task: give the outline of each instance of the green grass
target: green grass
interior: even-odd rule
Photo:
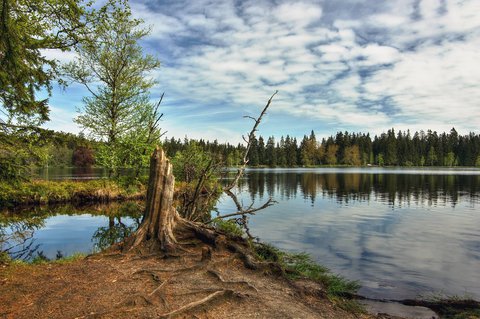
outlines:
[[[228,220],[220,219],[222,218],[217,218],[213,220],[212,225],[217,229],[231,236],[238,237],[242,237],[244,233],[243,232],[243,231],[237,223],[232,219]]]
[[[62,256],[57,256],[57,258],[52,260],[48,258],[42,253],[37,254],[33,259],[25,261],[26,260],[12,259],[6,252],[0,252],[0,264],[6,265],[21,266],[35,265],[48,264],[64,264],[73,262],[84,259],[88,255],[84,253],[73,253],[72,255],[64,257]]]
[[[311,256],[305,253],[288,253],[280,250],[272,245],[266,244],[257,244],[253,246],[256,253],[259,258],[265,261],[272,261],[279,264],[289,278],[294,279],[306,278],[320,283],[325,287],[328,298],[341,308],[351,312],[358,313],[364,312],[363,307],[350,297],[360,288],[358,282],[349,280],[335,274],[331,273],[329,269],[319,264],[312,260]]]
[[[51,181],[35,180],[35,181],[12,183],[0,182],[0,206],[16,205],[21,204],[39,204],[56,203],[80,201],[105,201],[123,198],[131,198],[144,196],[145,192],[145,187],[140,183],[133,182],[129,184],[122,183],[112,180],[99,180],[77,181],[68,180],[62,181]]]

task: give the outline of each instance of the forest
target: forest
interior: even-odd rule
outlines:
[[[453,167],[457,166],[480,167],[480,135],[473,133],[466,135],[459,135],[453,127],[450,132],[439,134],[430,130],[412,133],[392,130],[373,137],[368,133],[358,133],[340,132],[327,138],[317,139],[314,131],[299,140],[288,135],[279,139],[272,136],[265,138],[261,136],[254,138],[250,149],[248,166],[253,167],[310,167],[324,165],[364,166],[368,165],[389,166],[434,166]],[[132,152],[122,151],[131,149],[131,145],[125,145],[116,153],[117,159],[114,167],[102,157],[102,150],[107,147],[105,142],[86,137],[84,133],[76,134],[37,129],[33,132],[29,131],[25,134],[10,134],[0,131],[0,141],[14,141],[15,149],[8,153],[6,146],[0,156],[0,161],[4,161],[0,169],[2,178],[7,180],[9,176],[15,176],[15,170],[20,168],[77,167],[88,167],[95,166],[113,169],[122,168],[142,169],[147,167],[149,154],[141,149],[136,157]],[[170,158],[174,158],[179,153],[194,149],[207,153],[220,165],[230,167],[241,165],[245,147],[242,143],[237,145],[207,141],[184,138],[184,140],[173,138],[158,140]]]

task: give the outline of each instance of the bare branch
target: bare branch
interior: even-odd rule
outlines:
[[[243,116],[244,118],[248,118],[254,120],[256,123],[257,119],[251,116]]]
[[[243,135],[242,137],[247,143],[246,149],[243,158],[243,163],[238,171],[236,176],[233,181],[229,185],[224,188],[224,191],[230,190],[237,185],[238,181],[242,176],[246,166],[248,163],[248,155],[253,141],[255,137],[255,133],[257,130],[257,128],[261,122],[262,118],[265,114],[272,101],[274,97],[279,91],[275,91],[268,101],[266,105],[257,119],[249,116],[244,116],[255,120],[255,123],[253,127],[248,136],[248,141]]]
[[[218,216],[210,220],[205,223],[206,224],[212,223],[215,219],[222,219],[236,216],[255,215],[256,211],[262,210],[272,205],[277,202],[271,198],[269,198],[267,202],[265,202],[262,206],[254,208],[252,208],[253,206],[253,202],[249,207],[249,208],[245,210],[241,209],[239,211],[229,214]]]

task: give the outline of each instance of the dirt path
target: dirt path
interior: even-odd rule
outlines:
[[[114,253],[93,255],[85,259],[63,264],[53,263],[38,265],[13,265],[0,267],[0,318],[164,318],[374,318],[367,315],[355,315],[348,313],[337,307],[324,297],[322,287],[312,282],[300,282],[294,284],[283,278],[258,271],[246,269],[241,261],[230,252],[214,252],[210,260],[202,261],[202,247],[197,246],[181,256],[167,259],[152,255],[144,257]]]

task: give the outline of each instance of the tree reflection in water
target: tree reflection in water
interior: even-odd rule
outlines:
[[[35,206],[10,209],[3,208],[0,212],[0,253],[8,253],[13,259],[31,260],[36,257],[44,257],[47,259],[43,253],[41,244],[36,244],[35,232],[46,227],[46,223],[49,218],[57,216],[78,216],[82,215],[99,216],[108,216],[108,226],[100,226],[93,234],[91,240],[94,245],[94,251],[103,250],[112,244],[120,241],[125,237],[130,235],[139,226],[143,208],[143,202],[130,201],[121,203],[98,204],[84,205],[80,206],[68,205]],[[55,258],[62,258],[66,252],[58,250]],[[129,218],[129,223],[124,222],[125,218]]]
[[[137,202],[130,202],[118,207],[113,207],[109,206],[105,213],[108,217],[109,221],[108,226],[104,227],[99,227],[92,236],[92,240],[94,243],[94,251],[101,251],[106,249],[112,245],[121,241],[132,234],[138,227],[140,225],[143,209]],[[134,223],[130,225],[127,225],[122,222],[122,217],[129,217],[133,219]]]
[[[480,188],[480,175],[456,175],[455,172],[443,174],[414,173],[410,174],[386,173],[348,173],[348,169],[344,172],[322,172],[321,169],[317,171],[293,170],[247,170],[247,178],[240,181],[239,186],[242,191],[248,192],[251,198],[268,196],[276,199],[285,200],[302,196],[306,199],[310,199],[312,206],[318,196],[333,198],[340,203],[347,203],[351,201],[367,201],[372,200],[385,202],[391,205],[426,204],[430,206],[449,203],[453,206],[457,205],[460,195],[473,199],[479,196]]]

